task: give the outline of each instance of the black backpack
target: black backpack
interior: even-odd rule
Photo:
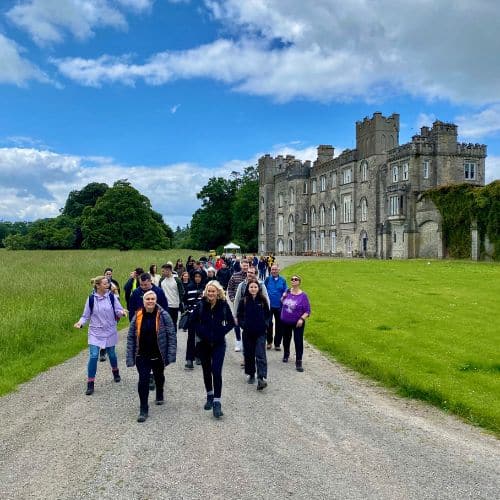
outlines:
[[[114,293],[109,293],[108,296],[112,306],[116,321],[118,322],[121,318],[116,314],[115,305],[115,297]],[[94,303],[95,298],[93,293],[89,295],[89,304],[90,314],[92,314],[93,313]]]

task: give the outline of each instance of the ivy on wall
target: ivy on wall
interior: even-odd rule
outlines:
[[[443,240],[449,256],[453,258],[471,258],[471,225],[476,221],[481,243],[481,258],[486,257],[486,249],[484,243],[485,235],[494,246],[493,253],[488,256],[496,260],[500,260],[500,181],[497,180],[483,187],[477,187],[466,184],[455,185],[432,189],[425,193],[437,207],[443,219]]]

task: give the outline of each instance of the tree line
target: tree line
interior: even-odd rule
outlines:
[[[231,240],[239,244],[245,252],[257,249],[258,201],[258,175],[256,167],[247,167],[242,174],[233,172],[228,179],[217,177],[210,178],[208,182],[197,195],[203,204],[193,215],[190,224],[183,228],[177,227],[175,232],[164,222],[161,214],[153,210],[149,199],[138,191],[126,180],[118,180],[111,187],[104,183],[90,183],[82,189],[71,191],[59,216],[37,220],[33,222],[12,222],[0,221],[0,245],[12,250],[53,249],[81,249],[114,248],[122,250],[135,249],[154,249],[187,248],[204,250],[218,249]]]

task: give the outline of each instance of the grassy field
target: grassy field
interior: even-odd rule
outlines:
[[[302,287],[310,296],[313,312],[306,326],[306,339],[339,361],[397,390],[400,394],[425,400],[500,435],[500,329],[499,324],[500,268],[498,264],[440,261],[385,261],[354,259],[304,263],[285,270],[286,277],[293,272],[303,275]],[[86,329],[77,331],[72,326],[79,318],[90,289],[90,278],[102,273],[106,266],[113,267],[115,276],[122,286],[133,268],[183,258],[190,254],[199,257],[200,251],[58,251],[8,252],[0,249],[0,265],[9,271],[0,283],[1,308],[0,321],[0,395],[5,394],[40,372],[71,357],[86,347],[87,339]],[[119,325],[124,328],[127,324],[123,319]],[[307,356],[304,361],[307,370]]]
[[[0,267],[9,271],[0,283],[1,310],[0,319],[0,395],[12,391],[18,384],[80,352],[87,344],[87,330],[75,330],[72,325],[80,318],[87,297],[91,290],[90,279],[102,273],[106,267],[113,267],[114,277],[123,286],[131,270],[139,266],[147,270],[154,262],[159,266],[169,260],[175,263],[178,257],[185,262],[188,255],[200,256],[200,251],[138,251],[120,252],[111,250],[87,251],[8,251],[1,249],[0,254]],[[127,326],[127,320],[120,320],[120,327]]]
[[[292,272],[303,276],[302,288],[307,292],[312,303],[312,316],[306,327],[306,337],[308,341],[341,362],[397,390],[402,395],[422,399],[460,416],[469,422],[486,428],[500,436],[500,324],[499,320],[500,278],[500,266],[496,264],[455,261],[374,261],[357,259],[346,261],[309,262],[286,269],[285,273],[288,278]]]

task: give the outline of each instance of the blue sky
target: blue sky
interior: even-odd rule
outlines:
[[[378,111],[401,115],[400,144],[409,141],[422,125],[430,125],[436,119],[457,123],[460,141],[488,144],[487,183],[500,177],[500,33],[497,26],[498,8],[497,0],[417,0],[412,2],[313,0],[9,0],[0,1],[0,220],[30,220],[58,215],[70,191],[94,181],[109,183],[125,178],[151,199],[152,205],[173,228],[187,224],[199,204],[196,194],[211,176],[223,176],[252,164],[263,154],[292,154],[301,159],[314,159],[318,144],[332,144],[337,151],[355,147],[355,122]]]

